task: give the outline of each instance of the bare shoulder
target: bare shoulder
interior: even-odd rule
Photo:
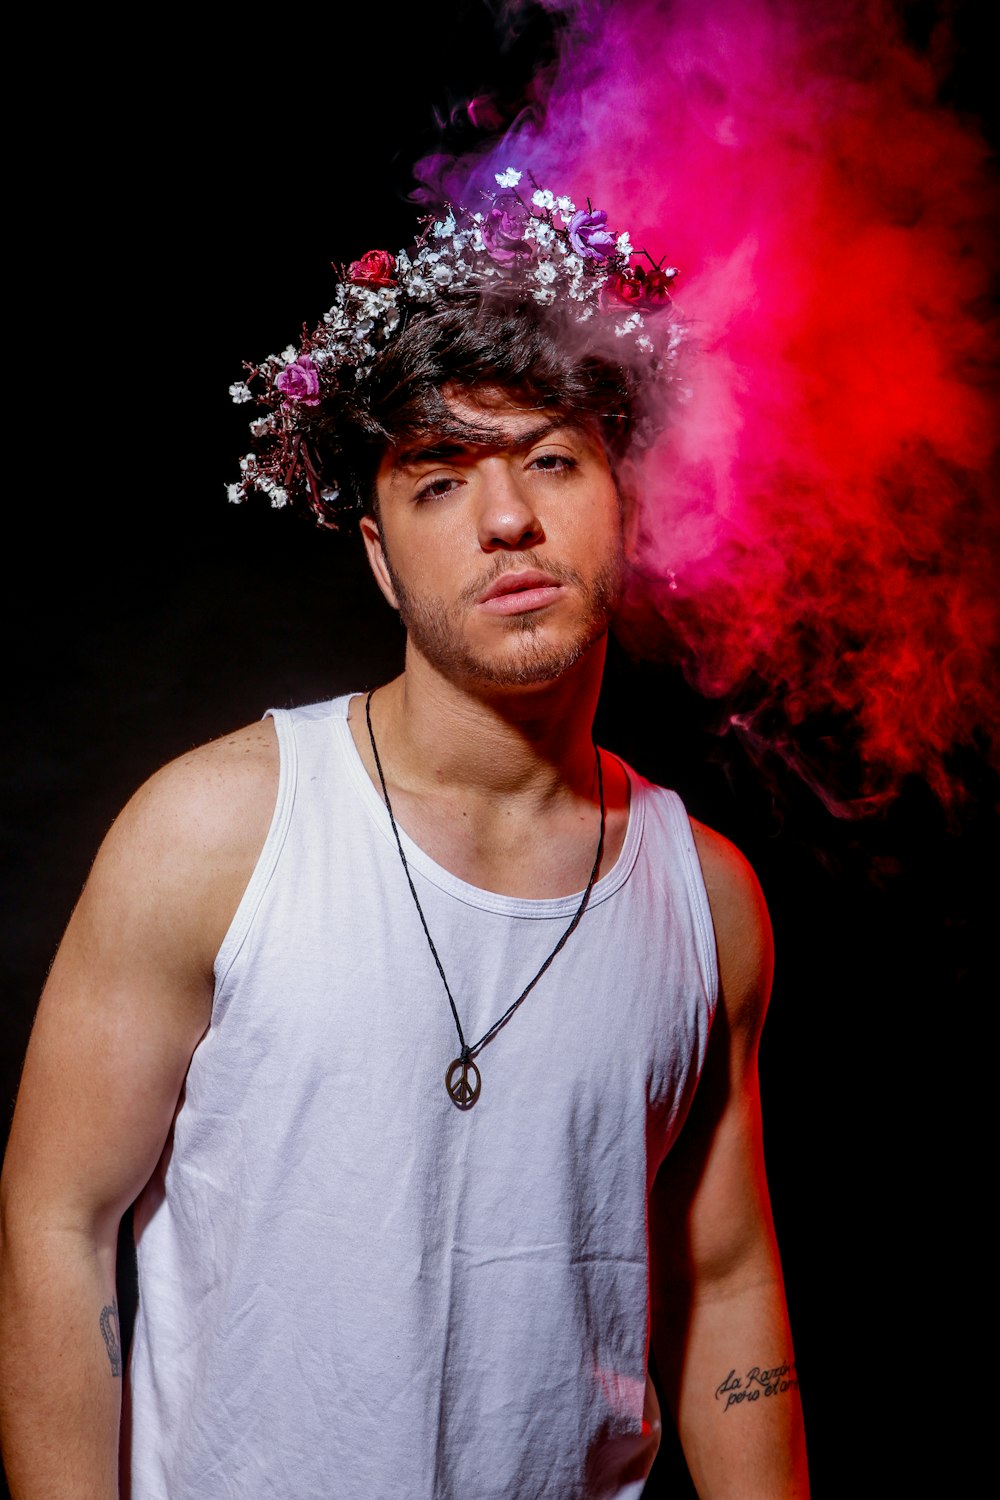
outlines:
[[[191,750],[162,767],[141,787],[126,809],[128,815],[150,817],[184,811],[225,822],[228,814],[242,814],[260,798],[274,797],[278,766],[278,749],[272,721],[260,721]]]
[[[118,920],[128,911],[138,918],[155,906],[163,919],[169,919],[177,936],[205,961],[215,954],[263,846],[274,810],[278,777],[278,750],[273,724],[265,720],[190,751],[164,766],[139,788],[113,824],[95,862],[81,905],[99,909],[104,919]]]
[[[261,721],[189,751],[164,766],[142,785],[127,805],[117,823],[128,831],[138,824],[148,824],[150,831],[177,833],[186,827],[197,826],[224,839],[238,832],[249,814],[252,820],[267,807],[268,818],[273,807],[278,771],[278,749],[272,721]]]
[[[100,1223],[104,1243],[113,1247],[120,1213],[150,1177],[167,1137],[193,1051],[210,1021],[214,961],[267,836],[276,796],[279,758],[272,724],[256,724],[182,756],[152,776],[127,804],[104,840],[49,973],[30,1040],[4,1172],[4,1194],[46,1221],[89,1226]]]
[[[731,1025],[758,1030],[763,1021],[773,975],[773,938],[767,906],[758,878],[744,855],[726,838],[692,818],[691,825],[707,891],[715,929],[719,963],[721,996]]]

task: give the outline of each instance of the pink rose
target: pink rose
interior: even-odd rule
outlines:
[[[300,355],[296,360],[285,367],[276,377],[275,384],[286,398],[286,404],[293,403],[302,406],[318,406],[321,400],[319,392],[319,375],[309,355]]]
[[[396,267],[395,257],[383,250],[369,250],[358,260],[350,264],[348,273],[351,282],[381,286],[392,286]]]

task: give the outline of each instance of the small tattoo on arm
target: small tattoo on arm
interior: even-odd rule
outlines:
[[[799,1387],[795,1362],[768,1367],[753,1366],[741,1378],[733,1368],[715,1390],[715,1400],[725,1399],[724,1411],[728,1411],[730,1407],[746,1402],[756,1402],[762,1397],[771,1397]]]
[[[122,1364],[119,1320],[116,1301],[100,1310],[100,1328],[107,1350],[113,1377],[122,1377]]]

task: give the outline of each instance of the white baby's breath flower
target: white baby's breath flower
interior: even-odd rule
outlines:
[[[563,217],[572,216],[576,211],[576,207],[573,201],[567,196],[561,196],[556,199],[556,204]]]
[[[239,381],[234,383],[229,386],[229,393],[232,399],[235,404],[242,404],[252,400],[252,394],[245,382]]]
[[[535,222],[533,237],[541,248],[548,249],[555,243],[562,244],[557,239],[556,233],[549,224],[541,220]]]
[[[654,346],[652,340],[645,334],[639,334],[636,339],[636,343],[637,347],[645,352],[652,352]]]
[[[636,313],[632,313],[623,323],[616,325],[615,330],[616,336],[623,337],[643,326],[643,321],[640,314]]]
[[[379,316],[381,309],[381,300],[378,290],[365,287],[362,293],[362,306],[369,322]]]
[[[550,287],[540,287],[533,290],[533,296],[540,304],[545,305],[551,304],[555,298],[555,291]]]
[[[433,274],[433,278],[436,283],[440,285],[449,285],[454,279],[455,273],[452,267],[447,264],[442,262],[434,267]]]
[[[531,202],[536,206],[551,211],[555,209],[555,200],[554,196],[550,190],[539,189],[534,192]]]
[[[270,503],[273,508],[282,508],[287,505],[288,501],[287,491],[283,487],[275,486],[270,491]]]
[[[298,349],[290,343],[282,352],[280,357],[286,364],[295,362],[298,357]]]
[[[274,422],[272,416],[268,415],[250,422],[250,430],[253,436],[258,438],[274,430]]]
[[[521,179],[523,173],[509,166],[504,172],[495,174],[495,179],[498,185],[503,188],[513,188],[517,186]]]
[[[629,232],[626,231],[618,235],[616,242],[616,249],[619,254],[627,258],[633,254],[633,249],[630,238]]]
[[[435,222],[432,229],[433,236],[438,239],[450,238],[454,236],[456,229],[456,222],[454,216],[450,213],[443,219]]]
[[[243,502],[244,498],[244,493],[240,483],[228,483],[226,487],[227,496],[230,503],[239,504]]]
[[[543,261],[536,266],[535,275],[535,279],[540,283],[544,285],[550,284],[555,281],[557,273],[556,268],[550,261]]]

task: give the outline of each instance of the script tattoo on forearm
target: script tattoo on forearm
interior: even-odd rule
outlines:
[[[753,1366],[741,1378],[733,1368],[715,1390],[715,1399],[726,1401],[722,1411],[727,1411],[733,1406],[748,1402],[756,1402],[762,1397],[769,1398],[799,1387],[795,1365],[794,1361],[770,1367]]]
[[[122,1376],[122,1364],[119,1320],[116,1301],[102,1308],[100,1316],[100,1326],[110,1362],[112,1376],[117,1378]]]

